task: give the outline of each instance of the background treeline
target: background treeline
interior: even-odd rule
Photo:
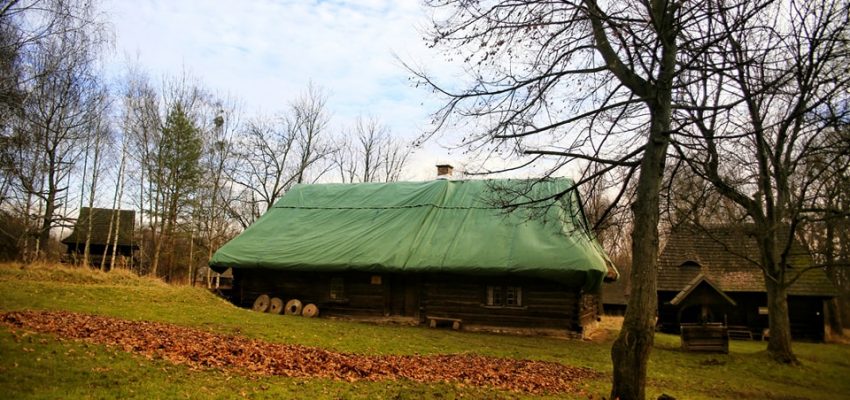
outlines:
[[[111,31],[94,3],[84,0],[0,1],[0,259],[59,259],[65,248],[58,243],[74,226],[80,207],[135,210],[135,240],[140,249],[130,268],[141,274],[154,274],[174,283],[189,280],[219,246],[260,217],[286,190],[296,183],[393,181],[401,179],[411,148],[374,117],[361,117],[345,128],[333,125],[325,90],[308,82],[301,93],[283,94],[278,112],[268,115],[249,115],[241,110],[237,99],[216,92],[187,72],[156,78],[132,63],[114,81],[107,81],[102,59],[110,44]],[[846,310],[850,282],[850,133],[846,92],[848,87],[846,29],[834,29],[839,38],[796,45],[800,55],[825,43],[840,43],[807,63],[767,59],[783,54],[766,45],[744,55],[763,62],[709,61],[744,76],[767,74],[777,79],[740,79],[728,73],[688,81],[691,99],[701,107],[680,107],[674,115],[680,124],[665,167],[662,195],[662,233],[684,224],[752,223],[754,215],[768,214],[772,222],[765,229],[778,224],[790,225],[841,291]],[[602,163],[603,153],[579,163],[585,210],[595,224],[598,237],[627,278],[631,257],[631,214],[627,209],[635,197],[636,163],[629,161]],[[574,155],[572,151],[533,151],[521,146],[515,150],[526,156],[551,155],[560,161]],[[736,93],[716,90],[734,83],[753,94],[740,100]],[[768,121],[762,130],[749,131],[753,121]],[[515,146],[508,137],[482,138]],[[107,229],[117,233],[122,229],[117,218]],[[705,126],[701,121],[726,121],[719,125]],[[541,141],[540,145],[559,143],[555,139]],[[78,262],[89,264],[89,253]],[[764,71],[764,65],[783,66]],[[748,107],[749,98],[760,102]]]
[[[119,78],[108,82],[102,61],[111,33],[94,3],[83,0],[32,0],[0,2],[0,199],[0,259],[59,259],[65,250],[58,241],[72,230],[81,207],[135,209],[135,242],[140,247],[131,267],[141,274],[153,274],[171,281],[186,281],[220,245],[261,216],[281,194],[296,183],[392,181],[400,178],[411,150],[374,117],[360,117],[350,127],[333,127],[325,90],[308,83],[302,92],[283,97],[278,113],[243,118],[237,99],[214,92],[189,73],[154,78],[131,62]],[[117,240],[120,224],[117,217],[108,224],[112,240]],[[94,257],[86,252],[79,262],[88,264]]]

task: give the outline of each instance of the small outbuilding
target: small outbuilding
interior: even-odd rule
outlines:
[[[118,260],[123,263],[132,261],[134,253],[139,247],[134,240],[135,214],[134,210],[119,210],[83,207],[81,208],[72,233],[61,241],[67,248],[67,257],[74,262],[82,260],[86,241],[89,240],[89,262],[93,265],[99,265],[105,254],[107,266],[111,268],[111,261],[114,248]]]
[[[621,269],[621,275],[616,281],[608,282],[602,285],[601,298],[603,314],[611,316],[623,316],[626,310],[630,293],[629,278],[625,272]]]
[[[658,323],[661,331],[678,332],[684,325],[703,324],[716,324],[727,326],[731,338],[759,339],[768,333],[767,298],[762,271],[755,262],[760,256],[751,225],[723,225],[709,227],[682,226],[672,232],[659,260],[657,289],[659,306]],[[825,301],[835,296],[835,290],[822,268],[806,270],[788,289],[788,303],[792,334],[795,339],[823,341],[825,333]],[[798,241],[793,242],[789,258],[792,270],[805,270],[813,265],[812,257]]]
[[[295,185],[263,217],[215,253],[209,265],[216,270],[233,269],[233,302],[243,306],[269,307],[276,312],[298,313],[303,304],[305,313],[351,317],[386,319],[401,322],[468,329],[549,333],[559,335],[580,335],[598,319],[598,295],[603,279],[617,277],[604,252],[590,234],[573,183],[565,178],[535,182],[522,180],[441,180],[418,182]],[[495,204],[495,187],[518,196],[519,202],[535,199],[556,199],[548,203],[529,203],[509,212]]]

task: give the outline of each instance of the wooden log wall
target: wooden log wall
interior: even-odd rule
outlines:
[[[257,269],[253,270],[234,270],[234,303],[248,308],[259,295],[264,294],[280,298],[285,302],[296,297],[304,303],[317,303],[323,315],[373,316],[400,315],[419,318],[420,323],[426,323],[427,316],[462,320],[463,326],[470,326],[563,330],[567,333],[580,333],[583,327],[595,321],[599,313],[597,296],[580,292],[550,281],[515,277],[485,278],[446,274],[413,275],[375,274],[351,272],[342,274],[287,272]],[[521,287],[521,306],[487,306],[487,286]],[[331,281],[335,277],[343,277],[344,299],[330,299]],[[375,276],[379,276],[380,283],[376,283]]]
[[[341,314],[380,316],[384,314],[385,296],[385,285],[371,283],[371,274],[359,273],[330,274],[324,273],[294,272],[254,269],[250,270],[234,270],[234,303],[248,308],[259,295],[267,294],[273,297],[279,297],[285,302],[291,299],[300,299],[304,304],[311,303],[319,304],[322,315]],[[338,276],[343,279],[343,299],[330,299],[331,279]]]
[[[427,316],[461,319],[464,325],[476,325],[500,327],[562,329],[580,331],[579,315],[580,311],[579,294],[564,287],[550,282],[524,279],[473,279],[461,276],[442,275],[444,276],[428,276],[424,281],[422,297],[423,313]],[[486,289],[487,285],[498,286],[518,286],[522,288],[522,307],[494,307],[486,305]]]

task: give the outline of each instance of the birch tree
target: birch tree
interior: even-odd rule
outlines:
[[[96,62],[100,50],[104,43],[103,28],[95,9],[90,2],[54,0],[50,1],[17,1],[5,3],[0,10],[0,28],[4,33],[2,48],[4,69],[12,74],[2,78],[3,94],[2,149],[4,185],[15,194],[16,207],[27,216],[35,212],[39,215],[32,227],[32,235],[36,240],[29,252],[43,256],[53,228],[67,223],[63,210],[70,199],[68,183],[83,152],[78,143],[85,143],[106,113],[107,100],[106,91],[99,79]]]

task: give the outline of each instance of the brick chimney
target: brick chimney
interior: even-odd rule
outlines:
[[[453,166],[449,164],[438,164],[437,166],[436,164],[437,170],[437,179],[450,179],[453,173]]]

